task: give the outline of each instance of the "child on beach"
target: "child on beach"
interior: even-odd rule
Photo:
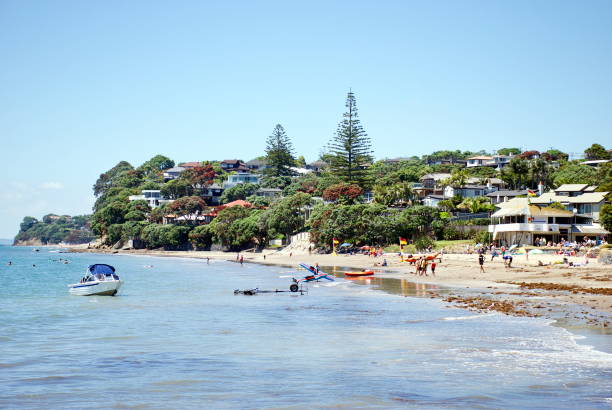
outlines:
[[[435,276],[435,273],[436,263],[434,259],[431,264],[431,270],[432,276]]]
[[[483,254],[480,254],[478,258],[479,263],[480,267],[480,272],[485,273],[484,266],[484,259],[485,259]]]

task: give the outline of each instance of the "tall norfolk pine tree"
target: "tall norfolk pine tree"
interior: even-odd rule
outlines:
[[[268,138],[266,144],[266,157],[267,167],[264,172],[268,175],[273,176],[290,176],[294,174],[290,167],[295,166],[295,161],[292,144],[281,124],[277,124],[272,133]]]
[[[338,126],[336,134],[329,145],[330,154],[332,155],[331,166],[331,170],[345,181],[349,183],[355,183],[361,185],[366,184],[366,167],[372,160],[372,153],[370,140],[361,125],[358,116],[355,95],[350,91],[347,96],[346,105],[347,111],[343,115],[343,119]]]

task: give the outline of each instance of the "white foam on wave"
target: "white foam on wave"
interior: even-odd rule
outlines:
[[[442,320],[448,321],[459,320],[468,320],[481,319],[487,317],[493,316],[497,316],[499,314],[495,313],[487,313],[489,314],[476,315],[464,316],[450,317],[446,317],[439,319]]]

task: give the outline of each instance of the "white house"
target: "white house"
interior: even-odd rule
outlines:
[[[485,195],[490,199],[491,203],[495,205],[502,202],[506,202],[511,199],[522,196],[527,196],[530,192],[527,190],[496,190]]]
[[[184,172],[186,168],[181,166],[178,166],[171,168],[164,171],[163,174],[164,180],[167,181],[175,179],[181,177],[179,176]]]
[[[466,185],[459,187],[454,187],[449,185],[444,188],[444,198],[451,198],[455,196],[460,196],[464,198],[478,197],[487,195],[489,193],[497,190],[497,187],[490,185]]]
[[[466,167],[486,166],[487,162],[492,161],[494,157],[488,156],[475,156],[467,159],[467,162]]]
[[[433,207],[438,207],[439,202],[445,199],[446,198],[442,195],[429,194],[422,199],[423,205]]]
[[[132,195],[128,197],[129,201],[145,200],[151,208],[155,208],[161,205],[166,204],[173,202],[173,200],[170,200],[163,197],[160,190],[142,190],[140,195]]]
[[[544,193],[538,197],[532,199],[530,203],[541,205],[546,205],[554,202],[558,202],[565,206],[566,209],[578,215],[582,215],[590,217],[599,222],[599,215],[601,208],[605,203],[605,198],[608,192],[596,192],[597,187],[584,184],[564,184],[552,191]]]
[[[259,184],[262,175],[256,174],[252,174],[245,172],[237,172],[239,173],[229,174],[227,181],[225,181],[223,185],[225,189],[230,188],[239,184],[249,183],[254,184]]]
[[[472,157],[467,159],[467,167],[475,167],[486,166],[495,168],[500,169],[508,165],[513,156],[505,155],[495,155],[491,156],[478,156]]]
[[[571,241],[579,241],[589,238],[603,237],[610,234],[598,224],[594,223],[590,217],[576,215],[570,211],[531,203],[531,198],[515,198],[497,205],[500,209],[491,216],[495,224],[489,225],[488,231],[493,234],[493,239],[504,245],[534,245],[534,239],[544,237],[546,241],[557,242],[563,239]]]

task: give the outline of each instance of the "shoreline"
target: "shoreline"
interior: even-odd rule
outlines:
[[[480,312],[496,311],[507,315],[541,317],[565,323],[562,327],[582,328],[605,334],[612,334],[612,269],[591,259],[586,266],[569,267],[555,262],[563,258],[557,255],[534,255],[528,261],[523,254],[515,256],[512,268],[505,268],[500,258],[491,262],[489,255],[484,265],[485,273],[480,273],[476,254],[445,254],[436,269],[436,276],[417,276],[413,274],[414,266],[399,260],[396,254],[373,258],[366,255],[340,255],[297,253],[265,250],[261,253],[241,252],[245,262],[277,266],[292,267],[301,262],[313,265],[317,263],[323,267],[336,267],[336,271],[370,269],[375,271],[373,278],[388,278],[404,280],[417,284],[444,286],[449,292],[429,292],[429,297],[441,299],[452,306]],[[237,253],[216,251],[180,251],[95,249],[80,247],[65,247],[66,252],[134,255],[222,260],[236,262]],[[585,262],[583,258],[572,257],[568,259],[576,264]],[[372,266],[387,259],[388,267]],[[538,266],[538,261],[542,261],[545,266]]]

